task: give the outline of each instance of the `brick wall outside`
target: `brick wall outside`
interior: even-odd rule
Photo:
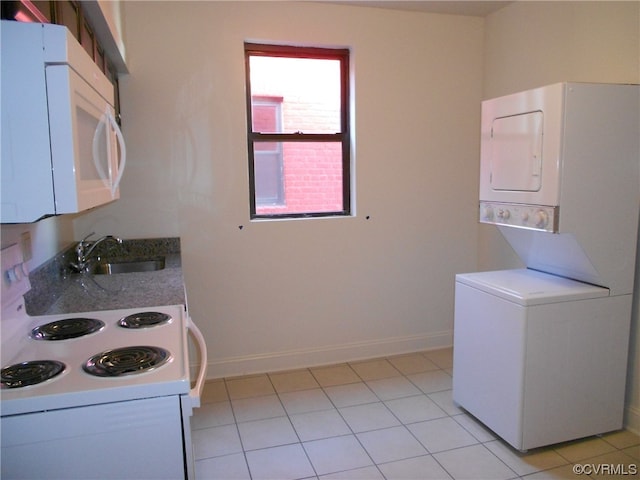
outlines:
[[[335,133],[339,131],[340,92],[339,87],[339,68],[333,61],[330,69],[324,68],[317,68],[306,60],[276,59],[280,62],[277,68],[266,66],[258,71],[259,64],[252,64],[252,95],[282,99],[282,117],[283,131],[288,133],[299,131],[306,133]],[[286,142],[283,149],[284,205],[272,206],[257,206],[257,214],[277,214],[337,211],[342,210],[342,156],[340,143]],[[303,78],[295,76],[302,69]],[[303,65],[296,62],[308,62]]]

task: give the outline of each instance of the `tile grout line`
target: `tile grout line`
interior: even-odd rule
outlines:
[[[324,389],[326,388],[321,385],[322,390],[334,406],[335,409],[352,433],[364,451],[365,451],[376,468],[383,478],[387,478],[378,465],[382,465],[424,456],[430,456],[451,478],[455,478],[438,461],[429,450],[414,434],[407,426],[388,406],[385,402],[376,392],[372,390],[368,383],[362,377],[348,362],[347,364],[350,368],[361,381],[352,383],[362,383],[378,400],[378,402],[372,402],[364,404],[352,405],[355,406],[364,405],[372,403],[381,403],[389,413],[399,422],[398,426],[402,426],[426,451],[426,455],[419,455],[391,461],[387,462],[377,463],[366,449],[358,435],[349,424],[338,407]],[[386,362],[390,364],[393,369],[397,372],[399,377],[404,378],[417,388],[421,392],[420,394],[428,397],[427,393],[423,391],[408,378],[404,373],[400,371],[389,361],[387,357],[383,357]],[[379,429],[368,430],[360,433],[364,433],[383,430],[387,428],[397,428],[395,427],[387,427]],[[450,417],[449,413],[443,410],[446,415]],[[385,377],[381,379],[390,378],[395,377]],[[409,398],[407,397],[398,397],[401,398]],[[439,366],[438,370],[442,370]]]
[[[396,426],[401,426],[425,449],[426,453],[425,455],[420,455],[403,459],[400,460],[406,460],[410,458],[417,458],[423,456],[431,456],[446,473],[450,474],[437,460],[425,445],[420,441],[400,418],[387,406],[385,402],[376,392],[372,390],[365,379],[352,367],[351,363],[347,362],[344,365],[348,366],[352,373],[360,380],[356,382],[350,382],[342,384],[332,385],[331,386],[362,384],[377,398],[378,402],[368,402],[364,404],[351,405],[354,406],[364,405],[374,403],[381,403],[385,408],[400,424]],[[375,466],[382,476],[385,477],[375,461],[364,446],[357,434],[346,420],[336,404],[325,390],[326,386],[323,386],[310,368],[300,369],[306,371],[314,378],[319,387],[327,397],[335,410],[340,416],[351,432],[351,434],[340,435],[316,440],[324,440],[341,436],[353,435],[358,442],[371,461],[373,466]],[[270,374],[264,374],[268,379],[270,384],[282,407],[285,414],[299,441],[299,443],[302,447],[308,460],[317,476],[319,476],[316,469],[308,455],[303,442],[294,426],[289,413],[282,402],[280,394],[286,392],[279,392],[276,388]],[[251,473],[246,456],[247,450],[245,450],[244,443],[240,434],[238,426],[239,422],[235,413],[231,396],[227,387],[227,379],[224,379],[225,390],[230,403],[238,435],[250,476],[252,476]],[[407,398],[411,396],[424,396],[428,397],[428,393],[424,391],[410,379],[409,379],[407,375],[400,371],[389,361],[387,357],[383,357],[399,375],[388,377],[384,377],[370,380],[376,380],[399,377],[404,378],[417,388],[420,393],[415,395],[410,395],[406,397],[397,397],[400,398]],[[450,376],[443,368],[433,362],[438,368],[433,370],[429,370],[416,373],[425,373],[431,371],[440,371]],[[396,427],[384,427],[384,428],[368,430],[358,433],[364,433],[383,430]],[[447,418],[448,417],[452,417],[452,415],[443,410]],[[265,395],[256,395],[246,398],[256,398]],[[391,463],[399,460],[393,460],[395,461],[384,462],[380,464]],[[474,439],[480,442],[476,437],[472,435]],[[332,473],[338,473],[344,471],[338,471],[336,472],[329,472]],[[293,390],[296,391],[305,391],[303,390]],[[254,375],[257,377],[263,374],[259,375]],[[437,393],[437,391],[429,393]],[[348,469],[343,472],[349,471]],[[417,423],[421,422],[413,422]],[[254,449],[258,450],[262,449]]]
[[[289,413],[285,407],[280,396],[280,393],[273,382],[271,375],[267,374],[270,383],[275,393],[288,421],[298,440],[298,443],[301,447],[304,453],[307,460],[313,471],[316,478],[320,477],[319,476],[316,468],[311,460],[307,451],[304,447],[302,440],[291,419]],[[311,478],[309,477],[301,477],[304,478]]]
[[[356,438],[360,446],[367,455],[371,462],[371,466],[375,466],[384,479],[385,477],[379,466],[403,460],[425,456],[429,456],[446,472],[453,477],[443,465],[438,461],[434,455],[414,434],[408,427],[408,425],[436,420],[437,418],[414,422],[404,423],[391,409],[385,402],[388,401],[415,396],[424,396],[434,403],[444,412],[445,416],[440,418],[447,418],[451,419],[473,438],[477,441],[476,445],[480,445],[516,476],[511,478],[525,478],[529,473],[521,477],[503,460],[485,444],[495,441],[503,443],[499,437],[495,437],[484,441],[479,438],[465,425],[457,421],[454,417],[464,415],[472,419],[476,420],[464,410],[459,413],[451,413],[430,397],[430,394],[438,393],[444,391],[451,390],[451,388],[427,393],[423,390],[412,380],[389,360],[389,356],[371,360],[386,360],[400,376],[409,382],[422,393],[413,395],[404,395],[392,398],[386,401],[368,385],[367,381],[355,370],[350,362],[344,363],[359,380],[357,381],[325,386],[321,384],[310,368],[298,369],[310,374],[317,384],[317,387],[305,388],[298,390],[290,390],[294,392],[319,389],[332,405],[333,409],[328,409],[314,410],[307,412],[300,412],[300,414],[316,412],[317,411],[336,411],[351,433],[342,435],[335,435],[315,440],[323,440],[336,437],[350,435]],[[424,455],[413,456],[406,459],[394,460],[386,462],[376,463],[362,443],[358,435],[348,423],[339,408],[347,408],[338,406],[328,393],[326,389],[332,386],[350,385],[352,384],[362,384],[377,400],[377,402],[366,402],[363,404],[347,405],[352,406],[366,405],[372,403],[380,403],[384,406],[386,411],[392,415],[394,419],[398,421],[400,426],[404,427],[419,444],[428,452]],[[276,388],[270,373],[266,373],[270,385],[278,399],[281,408],[295,434],[298,441],[290,444],[297,444],[301,445],[308,461],[311,466],[316,478],[320,477],[316,468],[311,461],[308,453],[291,417],[294,414],[289,412],[285,407],[281,395],[290,391],[279,392]],[[228,402],[231,409],[232,416],[242,451],[246,468],[249,473],[249,477],[253,478],[248,461],[244,443],[240,435],[239,424],[237,416],[230,393],[228,383],[229,379],[223,378],[222,383],[226,397],[224,402]],[[607,440],[603,434],[596,437],[588,437],[591,438],[601,438],[613,451],[593,456],[589,456],[584,459],[577,461],[578,463],[607,454],[618,453],[622,453],[633,463],[637,460],[631,455],[624,451],[625,449],[639,445],[639,443],[632,443],[623,447],[619,447],[615,444]],[[561,458],[565,463],[559,466],[542,469],[531,473],[533,474],[571,465],[575,463],[557,450],[563,446],[568,445],[572,442],[564,442],[564,443],[546,448],[544,451],[553,452]],[[432,371],[440,371],[451,377],[451,374],[438,364],[430,359],[423,353],[419,354],[432,363],[438,366],[438,370],[427,370],[420,372],[411,373],[413,374],[424,373]],[[451,451],[469,447],[469,445],[447,449],[443,452]],[[389,427],[367,430],[360,433],[383,430]],[[264,396],[262,393],[258,395],[252,395],[246,398],[252,398]],[[383,377],[381,378],[374,378],[371,380],[390,378],[394,377]],[[347,472],[352,469],[336,472],[334,473],[340,473]],[[249,376],[243,376],[235,378],[243,378]],[[209,403],[219,403],[217,402],[206,402]],[[314,478],[313,477],[302,477],[304,478]],[[218,455],[221,457],[226,455]]]
[[[234,407],[227,383],[227,379],[223,377],[223,383],[225,391],[230,407],[234,422],[234,424],[239,441],[246,468],[249,475],[249,479],[252,480],[253,478],[247,457],[247,452],[245,449],[241,434],[240,433],[239,424]]]
[[[383,478],[386,478],[374,460],[364,446],[342,414],[332,398],[330,396],[325,390],[325,386],[322,385],[311,369],[308,369],[310,373],[318,384],[324,395],[329,399],[335,410],[347,427],[351,433],[350,435],[354,437],[362,449],[366,454],[370,460],[372,465],[376,468]],[[353,382],[353,384],[362,383],[371,391],[370,387],[366,384],[353,368],[347,363],[346,364],[355,375],[360,378],[361,382]],[[343,470],[345,471],[331,472],[324,475],[338,473],[342,473],[350,470]],[[362,469],[366,467],[358,467]],[[372,392],[375,396],[375,392]],[[335,438],[334,436],[329,438]],[[348,383],[344,385],[350,384]]]
[[[400,423],[418,443],[420,445],[424,448],[428,456],[432,458],[435,463],[440,466],[447,475],[453,479],[456,479],[453,475],[434,455],[427,446],[422,443],[411,430],[407,426],[384,402],[375,392],[373,392],[380,400],[390,412]],[[421,393],[432,401],[427,392],[424,391],[416,384],[405,374],[403,372],[399,372],[403,378],[410,382],[410,384],[417,388]],[[452,418],[452,416],[446,411],[436,404],[446,415],[446,417],[439,417],[442,418]],[[438,364],[438,369],[433,371],[444,371]],[[411,458],[418,458],[425,455],[410,457]],[[476,437],[472,435],[473,438],[479,441]],[[401,398],[409,398],[407,397],[398,397]],[[416,423],[423,423],[421,422],[413,422]],[[384,358],[390,363],[388,359]],[[385,462],[388,463],[394,463],[392,462]],[[407,458],[401,460],[407,460]],[[421,373],[426,373],[424,372],[418,372]],[[382,472],[382,471],[378,468]]]

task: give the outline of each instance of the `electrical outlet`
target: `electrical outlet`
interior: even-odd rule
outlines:
[[[32,251],[32,247],[30,231],[29,233],[28,231],[21,234],[20,246],[22,251],[23,259],[24,262],[28,261],[33,257]]]

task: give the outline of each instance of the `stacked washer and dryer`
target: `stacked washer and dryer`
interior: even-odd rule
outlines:
[[[454,342],[453,399],[516,449],[523,450],[622,429],[637,239],[640,191],[640,85],[561,83],[486,101],[482,105],[480,193],[480,222],[495,224],[527,268],[456,275]]]

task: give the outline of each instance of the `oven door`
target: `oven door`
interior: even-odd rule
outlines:
[[[177,480],[185,477],[180,396],[159,397],[10,416],[1,418],[2,453],[1,476],[8,479],[58,478],[73,479],[137,478]]]
[[[47,65],[46,69],[52,165],[55,197],[55,214],[74,213],[107,203],[120,197],[118,187],[125,166],[126,152],[122,134],[114,118],[113,99],[113,88],[106,77],[94,75],[91,85],[73,69],[67,65]]]

